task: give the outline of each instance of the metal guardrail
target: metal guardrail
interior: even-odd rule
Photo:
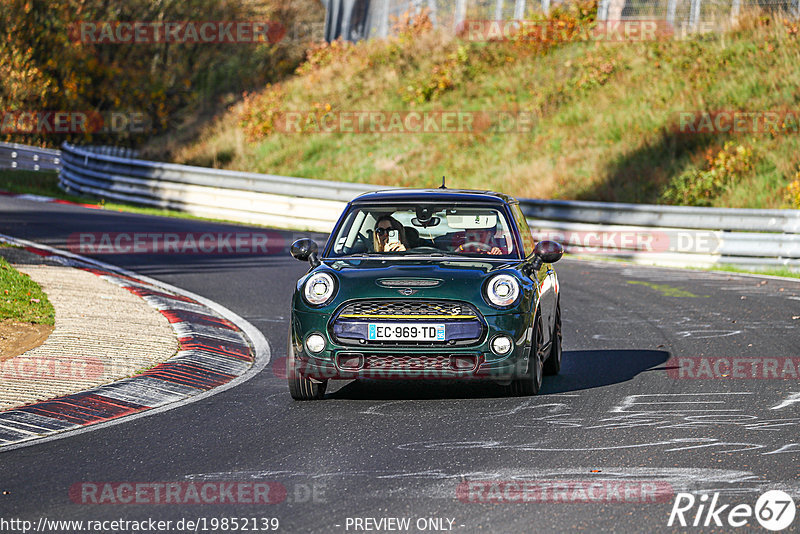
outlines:
[[[97,153],[65,143],[62,147],[63,168],[60,174],[60,186],[67,191],[188,212],[199,216],[288,228],[300,228],[318,231],[330,231],[347,201],[360,194],[375,189],[367,185],[325,181],[230,171],[131,159]]]
[[[60,151],[56,150],[35,147],[13,143],[0,143],[0,169],[14,169],[40,171],[41,170],[59,170],[61,166]]]
[[[521,199],[520,203],[537,239],[554,238],[564,243],[568,252],[585,256],[615,257],[640,263],[700,267],[729,264],[755,269],[785,267],[800,271],[800,210],[766,210],[644,205],[593,202]],[[202,216],[279,227],[329,232],[347,201],[362,193],[374,190],[375,186],[230,171],[139,160],[66,144],[62,145],[60,187],[71,192],[183,211]]]

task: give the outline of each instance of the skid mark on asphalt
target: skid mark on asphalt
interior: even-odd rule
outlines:
[[[785,445],[779,449],[765,454],[766,455],[777,454],[781,454],[790,452],[795,453],[800,452],[800,444],[794,443],[789,444]]]
[[[784,399],[781,403],[771,408],[773,410],[777,410],[796,404],[800,404],[800,392],[790,392],[789,396]]]
[[[556,403],[538,403],[533,399],[507,410],[496,410],[482,413],[488,417],[500,418],[512,428],[523,429],[561,428],[565,430],[580,429],[572,447],[552,447],[549,442],[479,441],[414,442],[398,445],[401,450],[435,451],[461,449],[484,450],[513,450],[535,452],[581,453],[590,451],[653,448],[665,453],[696,450],[704,450],[711,453],[743,453],[756,451],[760,454],[797,453],[800,449],[780,441],[780,435],[774,432],[800,427],[800,417],[763,417],[753,414],[752,392],[718,392],[714,393],[643,394],[625,396],[620,402],[609,409],[606,416],[588,418],[577,416],[585,411],[567,401]],[[678,437],[667,439],[642,440],[635,436],[627,443],[624,435],[615,434],[611,442],[605,443],[609,430],[625,430],[647,428],[654,430],[691,430],[695,434],[691,437]],[[738,439],[734,441],[712,435],[696,436],[697,431],[735,432]],[[793,393],[788,398],[800,400],[800,394]],[[743,432],[755,432],[744,437]]]
[[[533,399],[528,399],[523,403],[506,410],[489,412],[486,412],[485,415],[491,417],[503,417],[515,414],[525,410],[530,410],[547,408],[547,412],[554,413],[568,409],[568,405],[563,403],[551,403],[539,404]]]
[[[398,485],[397,491],[413,491],[431,498],[456,500],[459,485],[466,481],[475,480],[486,481],[548,483],[555,481],[573,481],[586,482],[603,481],[652,483],[656,481],[668,484],[674,492],[705,491],[718,491],[724,494],[739,494],[762,493],[769,489],[781,489],[793,495],[800,495],[800,482],[775,482],[756,475],[752,471],[703,468],[659,467],[636,467],[592,465],[557,468],[534,468],[516,467],[470,470],[450,470],[446,468],[428,469],[414,471],[400,470],[338,469],[334,471],[314,471],[263,469],[188,474],[182,478],[193,481],[246,480],[273,480],[277,477],[288,479],[321,480],[349,487],[353,478],[366,478],[372,480],[382,480]]]
[[[721,392],[719,393],[683,393],[639,394],[626,396],[621,403],[610,410],[610,412],[626,413],[634,410],[630,409],[640,406],[648,406],[646,413],[665,413],[682,414],[686,412],[723,412],[740,411],[740,409],[720,408],[695,407],[698,405],[704,406],[711,405],[727,405],[732,396],[746,395],[753,395],[753,392]],[[675,405],[696,405],[691,408],[683,408],[676,410]],[[649,408],[650,406],[662,407],[669,406],[673,407],[665,410]],[[671,397],[675,400],[657,400]]]

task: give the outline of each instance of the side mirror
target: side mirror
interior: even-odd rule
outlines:
[[[562,245],[556,242],[545,240],[537,243],[534,250],[534,255],[541,258],[543,263],[555,263],[561,259],[564,251]]]
[[[290,252],[295,259],[302,261],[309,261],[313,267],[317,267],[320,263],[317,257],[318,249],[318,245],[314,240],[307,238],[303,238],[298,240],[297,240],[291,245]]]
[[[563,246],[557,242],[545,240],[537,243],[534,249],[534,256],[532,268],[533,271],[538,271],[543,263],[554,263],[560,260],[563,255]]]

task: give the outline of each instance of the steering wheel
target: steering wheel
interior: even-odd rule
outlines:
[[[466,249],[471,248],[476,248],[482,251],[490,252],[493,247],[489,244],[477,241],[472,241],[470,242],[466,242],[461,245],[462,251],[466,251]]]
[[[356,243],[362,244],[365,252],[370,251],[372,247],[372,243],[370,239],[358,232],[356,239]],[[353,249],[357,248],[354,245]]]
[[[429,246],[420,246],[410,249],[410,251],[417,252],[431,252],[439,253],[443,252],[439,249],[435,247]]]

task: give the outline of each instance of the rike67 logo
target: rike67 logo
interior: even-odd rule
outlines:
[[[718,491],[711,497],[707,494],[702,494],[698,497],[690,493],[677,493],[667,526],[686,526],[703,527],[716,526],[720,527],[727,526],[731,527],[754,526],[750,523],[753,517],[764,528],[771,531],[781,531],[792,525],[796,514],[796,505],[791,496],[781,490],[770,490],[761,495],[757,500],[754,507],[748,504],[720,504]]]

